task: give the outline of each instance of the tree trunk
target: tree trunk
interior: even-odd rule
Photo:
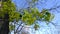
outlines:
[[[8,18],[9,20],[9,15],[7,14],[5,14],[4,21],[0,29],[0,34],[9,34],[9,21]]]

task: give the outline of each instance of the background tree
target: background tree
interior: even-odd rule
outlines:
[[[27,10],[31,9],[31,7],[33,8],[33,7],[35,7],[35,6],[32,6],[32,4],[30,4],[27,8],[25,8]],[[27,2],[29,4],[28,2],[32,3],[29,0],[27,0]],[[52,7],[53,9],[52,10],[56,9],[57,7],[54,8]],[[50,10],[51,8],[50,9],[47,9],[48,11],[52,11]],[[20,10],[20,12],[24,12]],[[25,7],[26,4],[24,6]],[[30,8],[29,6],[31,6]],[[46,22],[48,24],[48,22]],[[49,23],[51,23],[50,21]],[[53,24],[53,21],[52,24]],[[42,22],[42,20],[41,21]],[[45,4],[45,3],[44,3]],[[44,7],[43,7],[44,8]],[[24,8],[23,8],[24,9]],[[44,9],[45,10],[45,9]]]
[[[22,12],[24,13],[21,13],[21,11],[19,12],[16,11],[16,6],[14,5],[15,4],[10,1],[12,0],[7,0],[9,1],[2,2],[2,7],[0,11],[1,15],[0,13],[0,17],[4,18],[8,17],[7,19],[8,21],[9,22],[5,21],[8,23],[2,23],[4,24],[8,24],[12,22],[14,22],[15,23],[19,21],[21,21],[21,23],[20,25],[19,23],[20,27],[23,22],[25,25],[31,26],[29,25],[34,25],[35,30],[37,30],[39,26],[37,22],[35,21],[40,20],[41,21],[50,22],[51,21],[52,15],[49,11],[48,13],[48,10],[43,9],[40,13],[36,7],[35,8],[35,2],[39,1],[37,0],[32,0],[29,6],[29,8],[25,9],[24,8]],[[15,25],[12,24],[12,25],[9,26],[10,25],[6,25],[10,27],[7,29],[11,28],[9,29],[11,30],[15,29]],[[2,30],[3,24],[0,31],[3,32]],[[5,17],[4,17],[5,15],[9,15]],[[6,27],[5,25],[4,30],[5,30],[5,26]],[[15,22],[14,21],[16,20],[16,22]],[[22,30],[21,28],[20,31]],[[34,5],[32,5],[33,3]],[[34,6],[34,7],[33,8],[33,6]],[[18,28],[17,27],[17,29],[18,29]],[[8,32],[9,32],[10,31],[8,31]],[[17,30],[17,32],[18,32],[18,31]],[[16,33],[16,32],[15,31],[15,33]],[[7,34],[8,34],[8,33],[7,32]],[[5,32],[5,31],[4,31],[4,32]]]
[[[39,26],[37,22],[35,21],[41,21],[42,23],[42,21],[46,22],[47,25],[51,20],[53,17],[53,15],[47,10],[43,9],[41,12],[35,7],[36,3],[34,3],[38,1],[36,0],[37,1],[33,0],[29,1],[30,0],[26,0],[29,5],[28,7],[24,9],[25,8],[20,9],[19,11],[22,16],[22,18],[21,18],[24,24],[30,26],[30,25],[34,25],[33,28],[34,26],[35,30],[37,30]],[[19,31],[20,32],[22,29],[19,30]],[[17,28],[19,28],[18,26]],[[20,24],[20,26],[21,26],[21,25]],[[22,26],[22,28],[23,28],[23,27]],[[17,33],[18,33],[18,32],[17,31]]]

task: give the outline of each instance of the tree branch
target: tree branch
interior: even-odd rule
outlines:
[[[46,10],[52,11],[50,10],[56,10],[54,9],[60,8],[60,4],[59,6],[52,8]]]
[[[17,26],[16,33],[17,31],[21,25],[22,23],[22,21],[18,27]]]

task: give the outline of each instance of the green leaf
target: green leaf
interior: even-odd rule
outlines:
[[[35,30],[38,30],[39,26],[38,24],[35,24],[34,27]]]
[[[14,25],[10,25],[9,27],[10,31],[14,30],[15,26],[14,28]]]
[[[33,3],[39,1],[37,0],[32,0]]]

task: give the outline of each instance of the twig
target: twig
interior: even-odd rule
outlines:
[[[22,21],[18,27],[17,26],[16,33],[17,31],[21,25],[22,23]]]
[[[46,10],[52,11],[50,10],[56,10],[54,9],[60,8],[60,4],[59,6],[52,8]]]

